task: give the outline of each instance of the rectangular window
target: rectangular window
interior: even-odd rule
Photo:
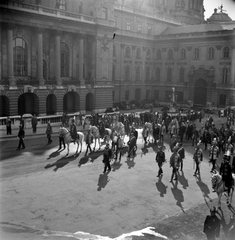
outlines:
[[[142,30],[142,24],[138,24],[137,29],[138,32],[141,32]]]
[[[131,29],[131,24],[128,20],[127,22],[127,30],[130,31]]]
[[[148,31],[148,35],[152,35],[152,26],[148,26],[147,31]]]
[[[146,90],[146,100],[149,100],[150,98],[150,90]]]
[[[105,7],[103,7],[102,10],[102,19],[107,19],[107,17],[108,9]]]

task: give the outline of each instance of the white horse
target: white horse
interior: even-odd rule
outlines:
[[[114,120],[112,125],[111,123],[111,129],[114,133],[115,132],[120,135],[121,138],[124,143],[124,138],[126,133],[125,132],[125,127],[123,123],[121,122],[117,122],[119,121],[115,120]]]
[[[212,183],[212,187],[216,192],[218,196],[218,206],[220,209],[221,205],[221,198],[223,193],[226,192],[227,192],[228,188],[225,185],[222,179],[222,177],[217,171],[216,173],[212,173],[211,181]],[[227,204],[230,205],[231,205],[234,190],[235,178],[235,174],[232,174],[233,179],[233,183],[230,190],[230,198],[229,200],[229,196],[227,193]]]
[[[153,124],[149,122],[145,122],[144,127],[146,127],[148,129],[149,133],[147,139],[148,142],[150,143],[151,138],[153,143],[154,142],[153,135]]]
[[[70,154],[69,153],[69,147],[72,140],[71,134],[70,133],[68,129],[64,128],[63,128],[60,130],[64,138],[64,140],[67,145],[67,153],[66,155]],[[84,140],[84,134],[81,132],[77,132],[77,139],[74,141],[77,143],[77,147],[76,154],[78,153],[79,145],[80,144],[81,144],[81,148],[79,153],[81,153],[82,149],[82,145]]]
[[[94,139],[94,143],[95,143],[93,150],[94,152],[96,147],[96,143],[98,140],[99,148],[98,150],[102,149],[101,148],[100,137],[100,133],[98,127],[94,126],[90,126],[90,130],[92,135],[93,135]]]

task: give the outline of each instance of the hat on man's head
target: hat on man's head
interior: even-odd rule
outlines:
[[[223,159],[226,161],[230,161],[231,153],[230,151],[226,151],[224,154]]]

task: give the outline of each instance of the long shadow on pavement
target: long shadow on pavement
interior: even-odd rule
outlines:
[[[176,204],[176,205],[180,207],[183,212],[185,212],[183,207],[182,204],[184,202],[184,198],[183,193],[180,189],[178,189],[177,185],[178,187],[178,181],[174,181],[176,182],[172,182],[173,187],[171,188],[172,194],[173,194],[176,201],[177,201]]]
[[[203,182],[202,181],[200,177],[196,177],[196,182],[198,185],[203,194],[204,197],[209,199],[211,202],[211,199],[209,195],[210,193],[210,191],[207,185]]]
[[[108,177],[108,173],[104,173],[99,175],[98,184],[97,184],[98,186],[97,191],[101,191],[103,187],[104,188],[105,188],[107,184],[110,180]]]
[[[168,186],[165,185],[162,181],[162,174],[158,179],[158,181],[156,183],[157,190],[160,192],[160,196],[163,197],[164,197],[164,194],[166,194]]]
[[[58,169],[63,167],[69,163],[70,161],[74,161],[79,155],[80,154],[68,157],[63,157],[55,162],[51,164],[48,164],[43,168],[47,169],[55,166],[55,169],[54,167],[53,171],[57,171]]]
[[[186,188],[190,185],[188,183],[188,179],[185,178],[184,173],[183,171],[179,171],[178,178],[179,183],[181,184],[184,189],[188,189]]]

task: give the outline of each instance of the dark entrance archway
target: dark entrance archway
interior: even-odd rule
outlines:
[[[57,103],[56,96],[54,94],[50,94],[47,96],[46,103],[46,111],[47,115],[52,115],[56,114],[57,108]]]
[[[94,110],[94,95],[92,93],[88,93],[86,96],[86,111],[90,111]]]
[[[4,117],[9,116],[9,103],[10,105],[9,101],[9,98],[6,96],[2,96],[4,95],[0,96],[0,117]]]
[[[207,101],[207,84],[205,80],[201,79],[200,79],[195,82],[194,93],[194,104],[198,105],[202,105],[205,106]]]
[[[72,113],[80,111],[80,97],[78,93],[76,92],[69,92],[65,94],[63,100],[63,111],[67,113]]]
[[[141,90],[142,89],[139,88],[135,89],[135,101],[141,101]]]
[[[25,93],[21,95],[18,100],[18,115],[29,114],[27,113],[34,115],[34,114],[38,115],[39,113],[39,99],[37,95],[33,93]]]

